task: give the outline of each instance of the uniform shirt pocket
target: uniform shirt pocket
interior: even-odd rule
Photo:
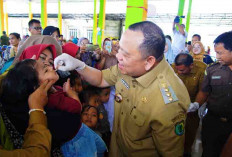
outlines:
[[[136,125],[140,127],[144,125],[145,119],[142,113],[137,110],[133,108],[131,114],[130,113],[130,118],[133,120]]]

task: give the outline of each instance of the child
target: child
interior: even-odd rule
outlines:
[[[72,71],[70,73],[69,79],[70,77],[70,84],[72,88],[75,92],[79,94],[80,93],[83,91],[82,81],[80,76],[77,72],[76,70]]]
[[[92,86],[88,86],[84,91],[84,97],[85,101],[84,105],[85,104],[93,106],[97,108],[99,112],[99,122],[97,128],[94,130],[96,130],[101,134],[102,138],[106,143],[107,146],[109,146],[110,132],[110,125],[108,120],[108,116],[103,104],[102,103],[100,99],[101,99],[100,94],[101,88],[99,88]]]
[[[98,125],[99,119],[99,113],[98,109],[95,106],[85,105],[84,104],[83,109],[81,115],[81,121],[85,124],[90,128],[100,135],[101,137],[101,134],[96,130]]]
[[[82,112],[81,117],[82,122],[85,124],[94,131],[98,134],[100,135],[98,136],[102,136],[100,132],[98,130],[99,124],[100,126],[99,121],[100,121],[99,116],[100,115],[98,110],[95,106],[85,105],[83,108]],[[99,145],[98,148],[99,149],[103,146],[101,145]]]

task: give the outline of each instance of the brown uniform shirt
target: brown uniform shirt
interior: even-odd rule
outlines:
[[[117,65],[103,71],[103,78],[111,85],[116,85],[116,94],[114,123],[111,141],[110,156],[115,157],[129,156],[132,157],[148,157],[152,156],[156,157],[160,156],[167,157],[173,156],[178,157],[183,155],[184,141],[184,125],[186,117],[186,111],[190,102],[187,90],[181,80],[175,75],[173,70],[165,60],[163,59],[156,67],[139,78],[135,78],[121,74]]]
[[[3,157],[48,157],[50,156],[51,148],[51,135],[48,129],[47,128],[47,119],[45,115],[41,112],[39,111],[38,111],[31,112],[31,113],[29,121],[29,125],[26,132],[24,136],[24,142],[22,148],[23,149],[17,149],[12,151],[8,151],[0,149],[0,156]]]
[[[204,92],[208,92],[209,94],[208,98],[207,103],[208,110],[215,114],[219,116],[223,116],[227,117],[232,118],[232,72],[228,66],[224,66],[219,63],[214,63],[214,64],[207,68],[205,74],[204,80],[202,86],[202,91]]]
[[[193,65],[193,67],[190,73],[191,74],[185,75],[179,75],[176,70],[175,68],[175,64],[172,64],[172,66],[174,70],[180,79],[182,80],[186,87],[188,91],[190,96],[191,102],[195,102],[195,99],[198,92],[201,88],[202,83],[204,78],[204,73],[206,69],[207,65],[205,63],[198,61],[194,60]]]

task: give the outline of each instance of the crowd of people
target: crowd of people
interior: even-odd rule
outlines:
[[[205,50],[199,34],[192,35],[192,40],[186,43],[187,35],[184,25],[174,20],[173,27],[173,41],[170,35],[164,35],[161,28],[152,22],[146,21],[133,24],[123,33],[120,40],[116,39],[105,38],[100,46],[92,44],[86,37],[76,38],[66,41],[58,28],[53,26],[48,26],[43,30],[39,20],[33,19],[27,23],[31,36],[25,36],[22,40],[19,33],[10,33],[8,38],[4,31],[1,38],[0,77],[0,156],[52,156],[57,157],[61,156],[70,157],[76,156],[87,157],[97,156],[102,157],[126,157],[157,156],[191,157],[193,144],[195,140],[200,121],[202,118],[202,140],[203,152],[202,157],[226,157],[231,155],[232,109],[230,104],[232,97],[231,91],[232,47],[232,32],[226,32],[218,36],[214,42],[217,61],[213,61],[210,55]]]

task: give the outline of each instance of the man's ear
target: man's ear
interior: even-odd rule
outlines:
[[[151,56],[147,57],[147,58],[145,62],[145,70],[148,71],[154,66],[156,62],[156,58],[154,56]]]

